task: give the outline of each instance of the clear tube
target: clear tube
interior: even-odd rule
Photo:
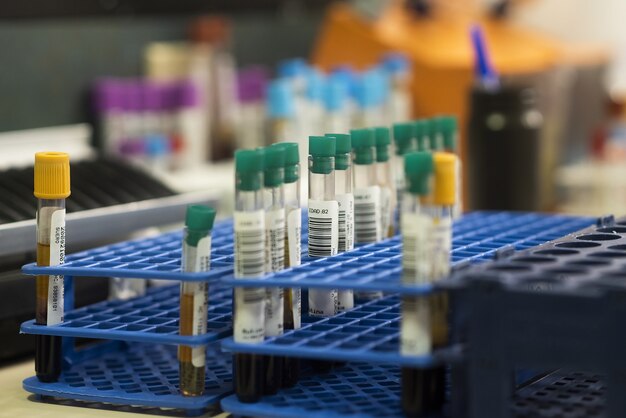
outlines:
[[[355,164],[354,169],[355,187],[354,191],[355,205],[355,243],[360,244],[378,242],[381,238],[381,227],[380,222],[381,218],[380,203],[380,189],[376,184],[376,166],[373,164]],[[357,291],[355,297],[359,300],[371,300],[381,298],[384,294],[380,291]]]
[[[336,198],[339,204],[339,223],[338,221],[339,232],[338,251],[342,252],[350,250],[354,248],[354,202],[353,185],[354,181],[352,164],[349,157],[347,168],[342,170],[338,169],[335,170],[335,188]],[[354,308],[354,292],[351,290],[340,290],[337,295],[339,312]]]
[[[208,282],[181,282],[180,287],[180,319],[179,331],[180,335],[201,335],[207,333],[208,297]],[[180,389],[182,394],[186,396],[199,396],[204,392],[205,380],[206,346],[202,345],[197,347],[179,346],[178,356],[179,362]],[[208,271],[210,267],[211,237],[210,231],[191,231],[186,227],[183,239],[182,250],[182,271],[187,272],[197,272]]]
[[[338,238],[338,205],[335,199],[335,169],[326,174],[319,174],[312,171],[314,157],[309,156],[308,184],[309,192],[309,256],[314,257],[330,256],[336,254]],[[337,314],[337,290],[315,289],[309,289],[309,316],[331,316]],[[334,167],[334,157],[322,157],[330,164]]]
[[[410,79],[408,73],[401,72],[393,76],[391,80],[391,91],[388,104],[390,121],[392,123],[400,123],[408,121],[410,119],[412,111],[410,91]]]
[[[39,199],[37,214],[37,266],[51,266],[63,264],[65,256],[65,199]],[[36,280],[36,324],[47,326],[56,325],[64,321],[64,276],[37,275]],[[36,335],[36,344],[35,366],[38,379],[45,382],[56,381],[61,371],[61,337]]]
[[[266,259],[266,273],[276,272],[284,269],[285,261],[285,203],[283,186],[265,188],[264,194],[266,243],[265,249]],[[282,334],[283,330],[283,290],[279,288],[266,288],[265,330],[266,336],[276,336]]]
[[[396,199],[397,199],[394,180],[390,160],[382,162],[377,162],[376,167],[377,183],[381,190],[381,229],[383,238],[386,237],[391,237],[395,234],[394,219],[394,215],[396,211]]]

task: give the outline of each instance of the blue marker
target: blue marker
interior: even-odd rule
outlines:
[[[500,86],[500,81],[498,75],[494,69],[491,62],[486,45],[483,32],[479,25],[473,25],[470,31],[470,35],[475,54],[475,72],[477,80],[486,90],[498,90]]]

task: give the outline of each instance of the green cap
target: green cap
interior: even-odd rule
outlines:
[[[189,245],[196,246],[198,242],[202,237],[206,236],[213,226],[216,214],[216,209],[202,205],[191,205],[187,207],[185,219],[185,226],[187,229],[186,241]]]
[[[335,167],[336,170],[345,170],[349,168],[351,155],[350,154],[352,149],[351,136],[348,134],[338,134],[332,133],[324,135],[327,137],[331,137],[335,138],[336,142]]]
[[[376,162],[385,162],[389,160],[389,146],[391,141],[390,138],[390,132],[389,128],[385,127],[374,127],[375,134],[376,152]]]
[[[442,150],[443,145],[441,139],[438,127],[439,125],[437,118],[432,118],[427,120],[428,136],[430,140],[430,149],[434,151]]]
[[[260,190],[262,187],[262,182],[264,166],[264,153],[262,149],[257,149],[253,150],[247,149],[244,149],[235,151],[235,163],[237,178],[236,190],[253,191]]]
[[[309,136],[309,154],[312,158],[311,172],[318,174],[330,174],[334,169],[334,159],[336,148],[336,140],[334,137],[314,136]]]
[[[285,151],[283,147],[276,147],[270,146],[265,149],[264,176],[264,187],[277,187],[283,184],[284,182]]]
[[[360,165],[366,165],[374,163],[375,143],[375,134],[373,129],[366,128],[362,129],[351,130],[352,146],[354,153],[354,163]]]
[[[443,146],[446,151],[452,152],[456,152],[457,146],[457,140],[456,136],[457,132],[457,119],[455,116],[448,115],[437,118],[438,125],[438,129],[439,133],[443,136]]]
[[[284,183],[292,183],[298,181],[300,176],[299,169],[299,147],[297,143],[291,142],[281,142],[270,145],[272,147],[276,147],[284,149],[285,154],[284,175]]]
[[[413,123],[407,122],[409,123],[399,123],[393,125],[393,133],[396,150],[396,155],[400,156],[404,154],[413,150],[413,140],[415,136],[415,128]]]
[[[429,181],[434,172],[434,166],[432,153],[423,151],[405,154],[404,159],[404,165],[407,187],[407,192],[418,195],[428,195],[430,191],[429,188]]]
[[[430,144],[428,128],[428,124],[427,120],[422,119],[418,119],[413,122],[415,130],[415,134],[417,142],[417,151],[427,151],[431,149]]]

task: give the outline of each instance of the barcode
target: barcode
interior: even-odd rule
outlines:
[[[261,302],[265,301],[265,288],[243,288],[243,300],[245,304],[249,304]]]
[[[357,202],[355,204],[355,241],[358,243],[365,243],[376,242],[378,238],[377,235],[377,225],[379,221],[377,216],[376,205],[374,202]]]
[[[286,231],[284,227],[283,228],[269,229],[267,231],[266,241],[268,260],[267,260],[269,272],[274,272],[282,270],[285,264],[285,237]]]
[[[264,231],[261,229],[258,230],[242,231],[235,231],[235,259],[236,273],[238,277],[255,276],[259,276],[264,274],[265,266],[264,239]]]
[[[338,247],[340,252],[346,251],[346,235],[347,231],[346,224],[346,210],[340,210],[338,214],[338,234],[339,232],[338,241]]]
[[[309,224],[309,236],[308,240],[309,250],[309,256],[314,257],[324,257],[333,255],[332,250],[332,218],[322,218],[309,216],[308,226]]]
[[[418,241],[416,237],[404,235],[403,240],[403,275],[405,276],[405,280],[410,282],[414,282],[418,274],[417,264],[418,265],[417,255]]]

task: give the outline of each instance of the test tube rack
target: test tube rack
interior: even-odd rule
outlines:
[[[506,418],[514,416],[515,409],[528,412],[525,416],[550,417],[601,417],[616,418],[626,416],[626,356],[626,338],[623,331],[626,316],[626,217],[616,221],[609,217],[604,223],[498,261],[469,269],[448,281],[451,291],[458,293],[464,303],[472,306],[472,311],[462,326],[469,342],[462,369],[465,376],[468,418]],[[512,399],[511,372],[519,365],[549,369],[589,370],[594,373],[565,373],[560,371],[540,390],[527,399]],[[542,406],[543,412],[533,415],[528,413],[529,403]]]
[[[304,255],[302,265],[254,282],[245,280],[235,283],[232,277],[233,249],[231,220],[217,223],[213,231],[212,270],[205,273],[184,273],[180,272],[181,232],[167,233],[152,238],[128,241],[66,256],[66,264],[52,267],[24,266],[23,272],[30,275],[45,274],[64,274],[66,283],[66,321],[54,327],[37,326],[31,320],[22,325],[22,332],[64,336],[64,367],[60,380],[55,383],[41,383],[34,377],[24,380],[24,389],[35,394],[63,399],[138,406],[181,409],[192,415],[200,413],[231,393],[230,354],[220,350],[218,340],[231,333],[230,286],[236,285],[318,287],[320,269],[335,269],[321,287],[366,289],[394,279],[399,273],[400,241],[398,237],[325,259],[310,259]],[[303,328],[257,346],[262,350],[280,345],[279,340],[289,342],[295,332],[301,332],[304,344],[318,350],[314,353],[306,351],[305,358],[334,358],[378,362],[348,341],[342,346],[343,354],[327,350],[328,357],[316,355],[322,350],[322,341],[330,341],[338,335],[369,342],[366,346],[380,359],[380,352],[394,366],[353,363],[333,372],[335,381],[342,381],[328,394],[342,398],[345,405],[332,411],[320,403],[318,413],[328,417],[330,412],[340,417],[347,410],[362,416],[372,416],[372,406],[386,407],[388,412],[396,411],[399,396],[398,365],[408,361],[397,354],[398,298],[392,295],[360,306],[332,318],[303,318]],[[591,224],[593,219],[553,215],[501,212],[475,212],[455,221],[452,260],[458,266],[470,262],[478,262],[504,255],[512,250],[533,247]],[[108,301],[73,310],[73,277],[94,276],[210,282],[210,309],[207,335],[193,337],[178,335],[178,286],[154,289],[141,297],[125,301]],[[207,391],[203,396],[190,398],[179,395],[176,345],[207,345]],[[226,411],[261,416],[292,416],[312,412],[308,403],[295,413],[293,400],[303,398],[295,393],[286,405],[267,397],[257,404],[239,404],[234,396],[223,399],[222,406]],[[370,397],[359,396],[358,401],[342,392],[358,379],[367,379],[375,371],[388,375],[387,390]],[[452,347],[408,363],[426,366],[440,361],[452,361],[459,357],[458,348]],[[305,375],[296,387],[279,393],[286,400],[291,392],[325,383],[325,376]],[[74,349],[73,337],[95,338],[109,341],[88,348]],[[382,335],[385,342],[374,350],[371,337]],[[227,338],[222,346],[234,352],[239,346]],[[407,290],[414,293],[428,293],[434,289],[416,288]],[[303,244],[306,244],[306,222],[303,222]],[[302,350],[302,344],[284,353]],[[400,288],[382,286],[387,291]],[[347,269],[339,275],[341,264]],[[359,355],[349,358],[346,353]]]

